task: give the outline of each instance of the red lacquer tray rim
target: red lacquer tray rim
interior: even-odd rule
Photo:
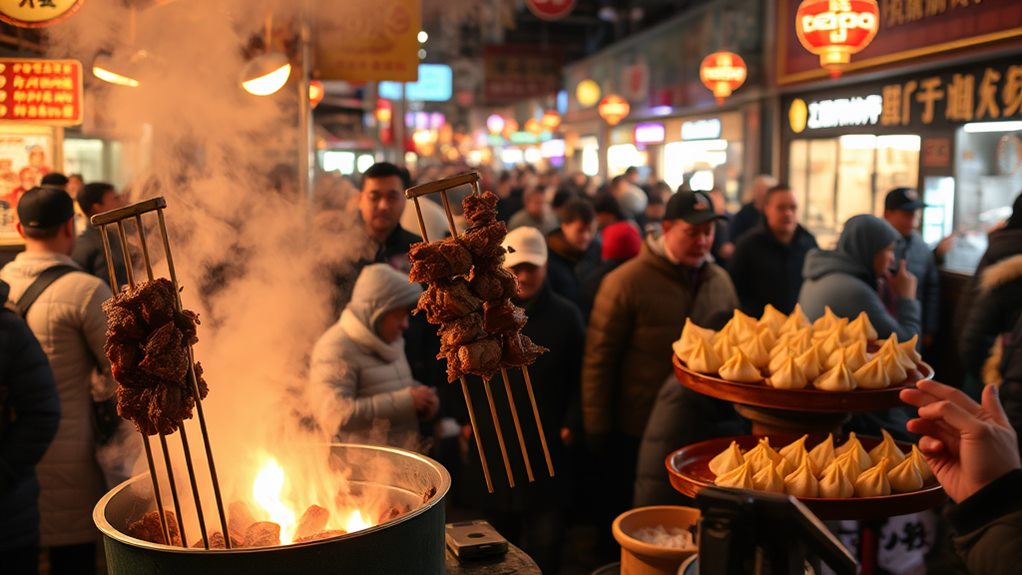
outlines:
[[[944,502],[946,495],[940,484],[933,480],[922,489],[914,492],[875,497],[839,499],[823,498],[798,498],[821,519],[841,519],[854,520],[877,519],[908,514],[938,507]],[[668,454],[665,463],[672,486],[680,493],[694,498],[701,489],[714,485],[706,476],[690,472],[692,465],[704,465],[729,446],[732,441],[737,441],[742,450],[753,447],[762,436],[746,435],[713,439],[689,445]],[[800,435],[770,434],[771,445],[777,449],[801,437]],[[858,436],[867,451],[882,441],[879,437]],[[807,449],[826,439],[824,435],[811,435],[807,443]],[[907,454],[912,444],[896,442]]]

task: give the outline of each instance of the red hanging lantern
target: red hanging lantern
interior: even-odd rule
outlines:
[[[601,118],[611,126],[615,126],[622,120],[627,117],[630,112],[630,106],[625,99],[615,94],[611,94],[602,99],[598,106],[598,112]]]
[[[797,9],[795,26],[799,40],[805,49],[820,57],[821,66],[828,69],[833,77],[838,77],[845,66],[850,63],[851,55],[859,52],[868,46],[876,35],[880,24],[877,0],[803,0]]]
[[[700,65],[700,79],[705,86],[712,91],[719,105],[746,81],[748,71],[745,61],[737,54],[725,51],[719,51],[706,56]]]
[[[540,120],[543,129],[549,132],[555,132],[561,123],[561,116],[555,110],[548,110],[543,115]]]
[[[325,96],[325,88],[322,82],[318,80],[311,80],[309,83],[309,99],[311,108],[315,109]]]

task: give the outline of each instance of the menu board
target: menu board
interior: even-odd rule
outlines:
[[[10,121],[59,126],[79,125],[82,121],[83,105],[82,64],[75,60],[52,60],[0,58],[0,122],[5,123]]]

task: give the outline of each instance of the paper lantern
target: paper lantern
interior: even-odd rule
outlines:
[[[700,67],[700,79],[705,86],[712,91],[719,105],[746,81],[747,75],[747,66],[744,60],[737,54],[725,51],[718,51],[707,56],[703,60]]]
[[[851,62],[851,55],[858,53],[869,45],[879,30],[879,8],[876,0],[803,0],[797,9],[795,27],[799,40],[805,49],[820,57],[821,66],[829,70],[832,77],[838,77],[843,69]]]
[[[547,110],[540,119],[541,126],[548,132],[555,132],[560,125],[561,121],[561,115],[553,110]]]
[[[611,126],[617,125],[622,120],[627,117],[630,111],[630,106],[625,99],[615,94],[611,94],[601,100],[598,107],[598,114]]]
[[[577,85],[575,94],[578,102],[582,107],[587,108],[594,106],[600,101],[601,94],[601,90],[598,84],[594,80],[587,79],[582,81]]]

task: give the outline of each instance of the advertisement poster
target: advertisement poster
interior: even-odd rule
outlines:
[[[17,219],[15,208],[20,195],[29,189],[40,184],[43,176],[53,169],[54,161],[54,135],[52,129],[44,127],[38,128],[0,125],[0,245],[15,245],[23,243],[15,227]]]

